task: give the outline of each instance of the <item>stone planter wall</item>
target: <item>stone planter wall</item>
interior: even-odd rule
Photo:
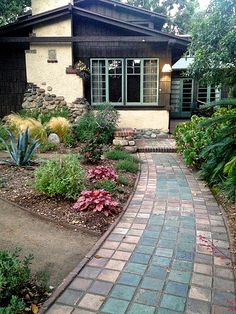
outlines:
[[[133,153],[137,152],[137,148],[135,139],[135,130],[130,128],[125,128],[127,129],[117,129],[114,134],[113,146],[114,145],[119,145],[123,147],[126,151]]]
[[[155,139],[159,137],[166,137],[168,133],[158,129],[135,129],[135,134],[134,138],[137,139]]]
[[[71,116],[70,118],[71,122],[76,122],[88,109],[89,104],[85,98],[78,98],[72,103],[67,103],[63,96],[58,96],[49,92],[53,91],[52,90],[51,86],[46,89],[40,88],[33,84],[29,84],[27,90],[24,95],[24,100],[22,106],[23,109],[30,110],[38,110],[42,113],[44,113],[58,109],[64,108],[68,108],[70,110]]]

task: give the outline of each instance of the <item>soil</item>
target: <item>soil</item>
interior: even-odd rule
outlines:
[[[236,272],[236,227],[236,203],[229,202],[224,196],[224,195],[219,193],[215,194],[213,190],[213,192],[218,202],[223,208],[226,214],[227,218],[227,222],[226,222],[229,228],[231,241],[231,252],[234,258],[233,260],[234,262],[234,268]]]
[[[0,164],[0,197],[15,203],[29,210],[42,216],[50,218],[57,223],[62,225],[66,224],[74,227],[74,229],[81,227],[101,233],[101,234],[105,232],[121,212],[133,189],[136,178],[136,174],[124,173],[129,182],[128,186],[119,185],[118,190],[113,195],[114,199],[119,202],[119,208],[116,215],[107,217],[100,213],[96,213],[87,211],[83,212],[76,212],[71,209],[74,202],[64,199],[61,197],[49,197],[34,190],[33,186],[34,184],[34,170],[39,166],[37,165],[26,167],[17,167],[4,164]],[[99,165],[114,165],[116,162],[108,160],[102,160]],[[51,158],[55,154],[51,153],[49,154],[40,154],[40,157]],[[96,166],[84,165],[85,171]]]

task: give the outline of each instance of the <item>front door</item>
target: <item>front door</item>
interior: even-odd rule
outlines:
[[[193,106],[193,79],[183,78],[173,78],[172,82],[171,99],[171,117],[174,118],[187,118],[191,117],[191,113]]]

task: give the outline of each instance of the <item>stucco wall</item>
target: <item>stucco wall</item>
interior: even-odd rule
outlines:
[[[119,110],[120,118],[119,125],[117,126],[123,128],[130,127],[128,128],[147,129],[160,129],[164,132],[168,132],[169,122],[169,112],[166,110],[137,110],[139,111],[131,110]]]
[[[50,92],[59,96],[64,96],[66,101],[70,102],[74,101],[77,97],[83,97],[83,83],[82,79],[75,75],[66,74],[66,68],[71,64],[72,60],[72,53],[71,44],[52,45],[48,46],[47,45],[43,45],[31,44],[31,52],[26,52],[27,76],[27,82],[36,84],[36,85],[45,89],[45,87],[51,87],[52,89]],[[55,49],[57,56],[57,63],[48,63],[48,49]],[[37,53],[31,53],[35,51]]]
[[[37,37],[43,36],[42,37],[61,36],[71,36],[72,29],[71,26],[71,19],[69,18],[70,19],[66,18],[68,19],[58,20],[56,23],[54,22],[47,23],[46,25],[39,25],[33,29],[33,33],[35,33]]]
[[[45,89],[49,88],[51,93],[55,94],[58,96],[64,96],[67,102],[71,102],[79,97],[83,97],[83,80],[76,75],[66,74],[66,69],[70,64],[71,66],[73,61],[72,54],[72,47],[71,43],[57,44],[30,44],[30,50],[26,52],[26,62],[27,82],[36,84],[36,85]],[[33,31],[37,37],[50,36],[71,36],[71,19],[67,19],[51,23],[49,23],[35,27]],[[54,49],[56,53],[56,58],[55,62],[48,62],[49,58],[49,50]],[[42,5],[46,1],[38,0]],[[63,1],[54,1],[58,3]]]
[[[67,5],[68,3],[72,3],[74,1],[68,0],[32,0],[32,13],[33,15],[37,14],[50,10]]]

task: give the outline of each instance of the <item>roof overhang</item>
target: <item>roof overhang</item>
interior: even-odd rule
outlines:
[[[194,59],[193,57],[182,57],[172,66],[172,70],[185,70],[193,63]]]
[[[8,39],[10,33],[17,30],[21,30],[25,28],[39,24],[43,24],[56,19],[70,16],[72,14],[80,17],[84,17],[95,21],[104,23],[108,25],[111,25],[134,32],[134,35],[143,36],[149,36],[153,38],[157,42],[165,42],[172,46],[177,45],[185,47],[191,42],[187,39],[183,38],[164,32],[128,22],[106,16],[80,8],[78,8],[69,4],[69,5],[39,14],[32,16],[28,16],[27,18],[5,26],[0,29],[0,37],[2,37],[1,42],[4,42],[4,36],[8,36]],[[15,42],[17,42],[17,38],[15,38]],[[98,0],[101,1],[106,1],[104,0]],[[130,38],[133,36],[131,34]],[[106,37],[109,38],[109,36]]]

